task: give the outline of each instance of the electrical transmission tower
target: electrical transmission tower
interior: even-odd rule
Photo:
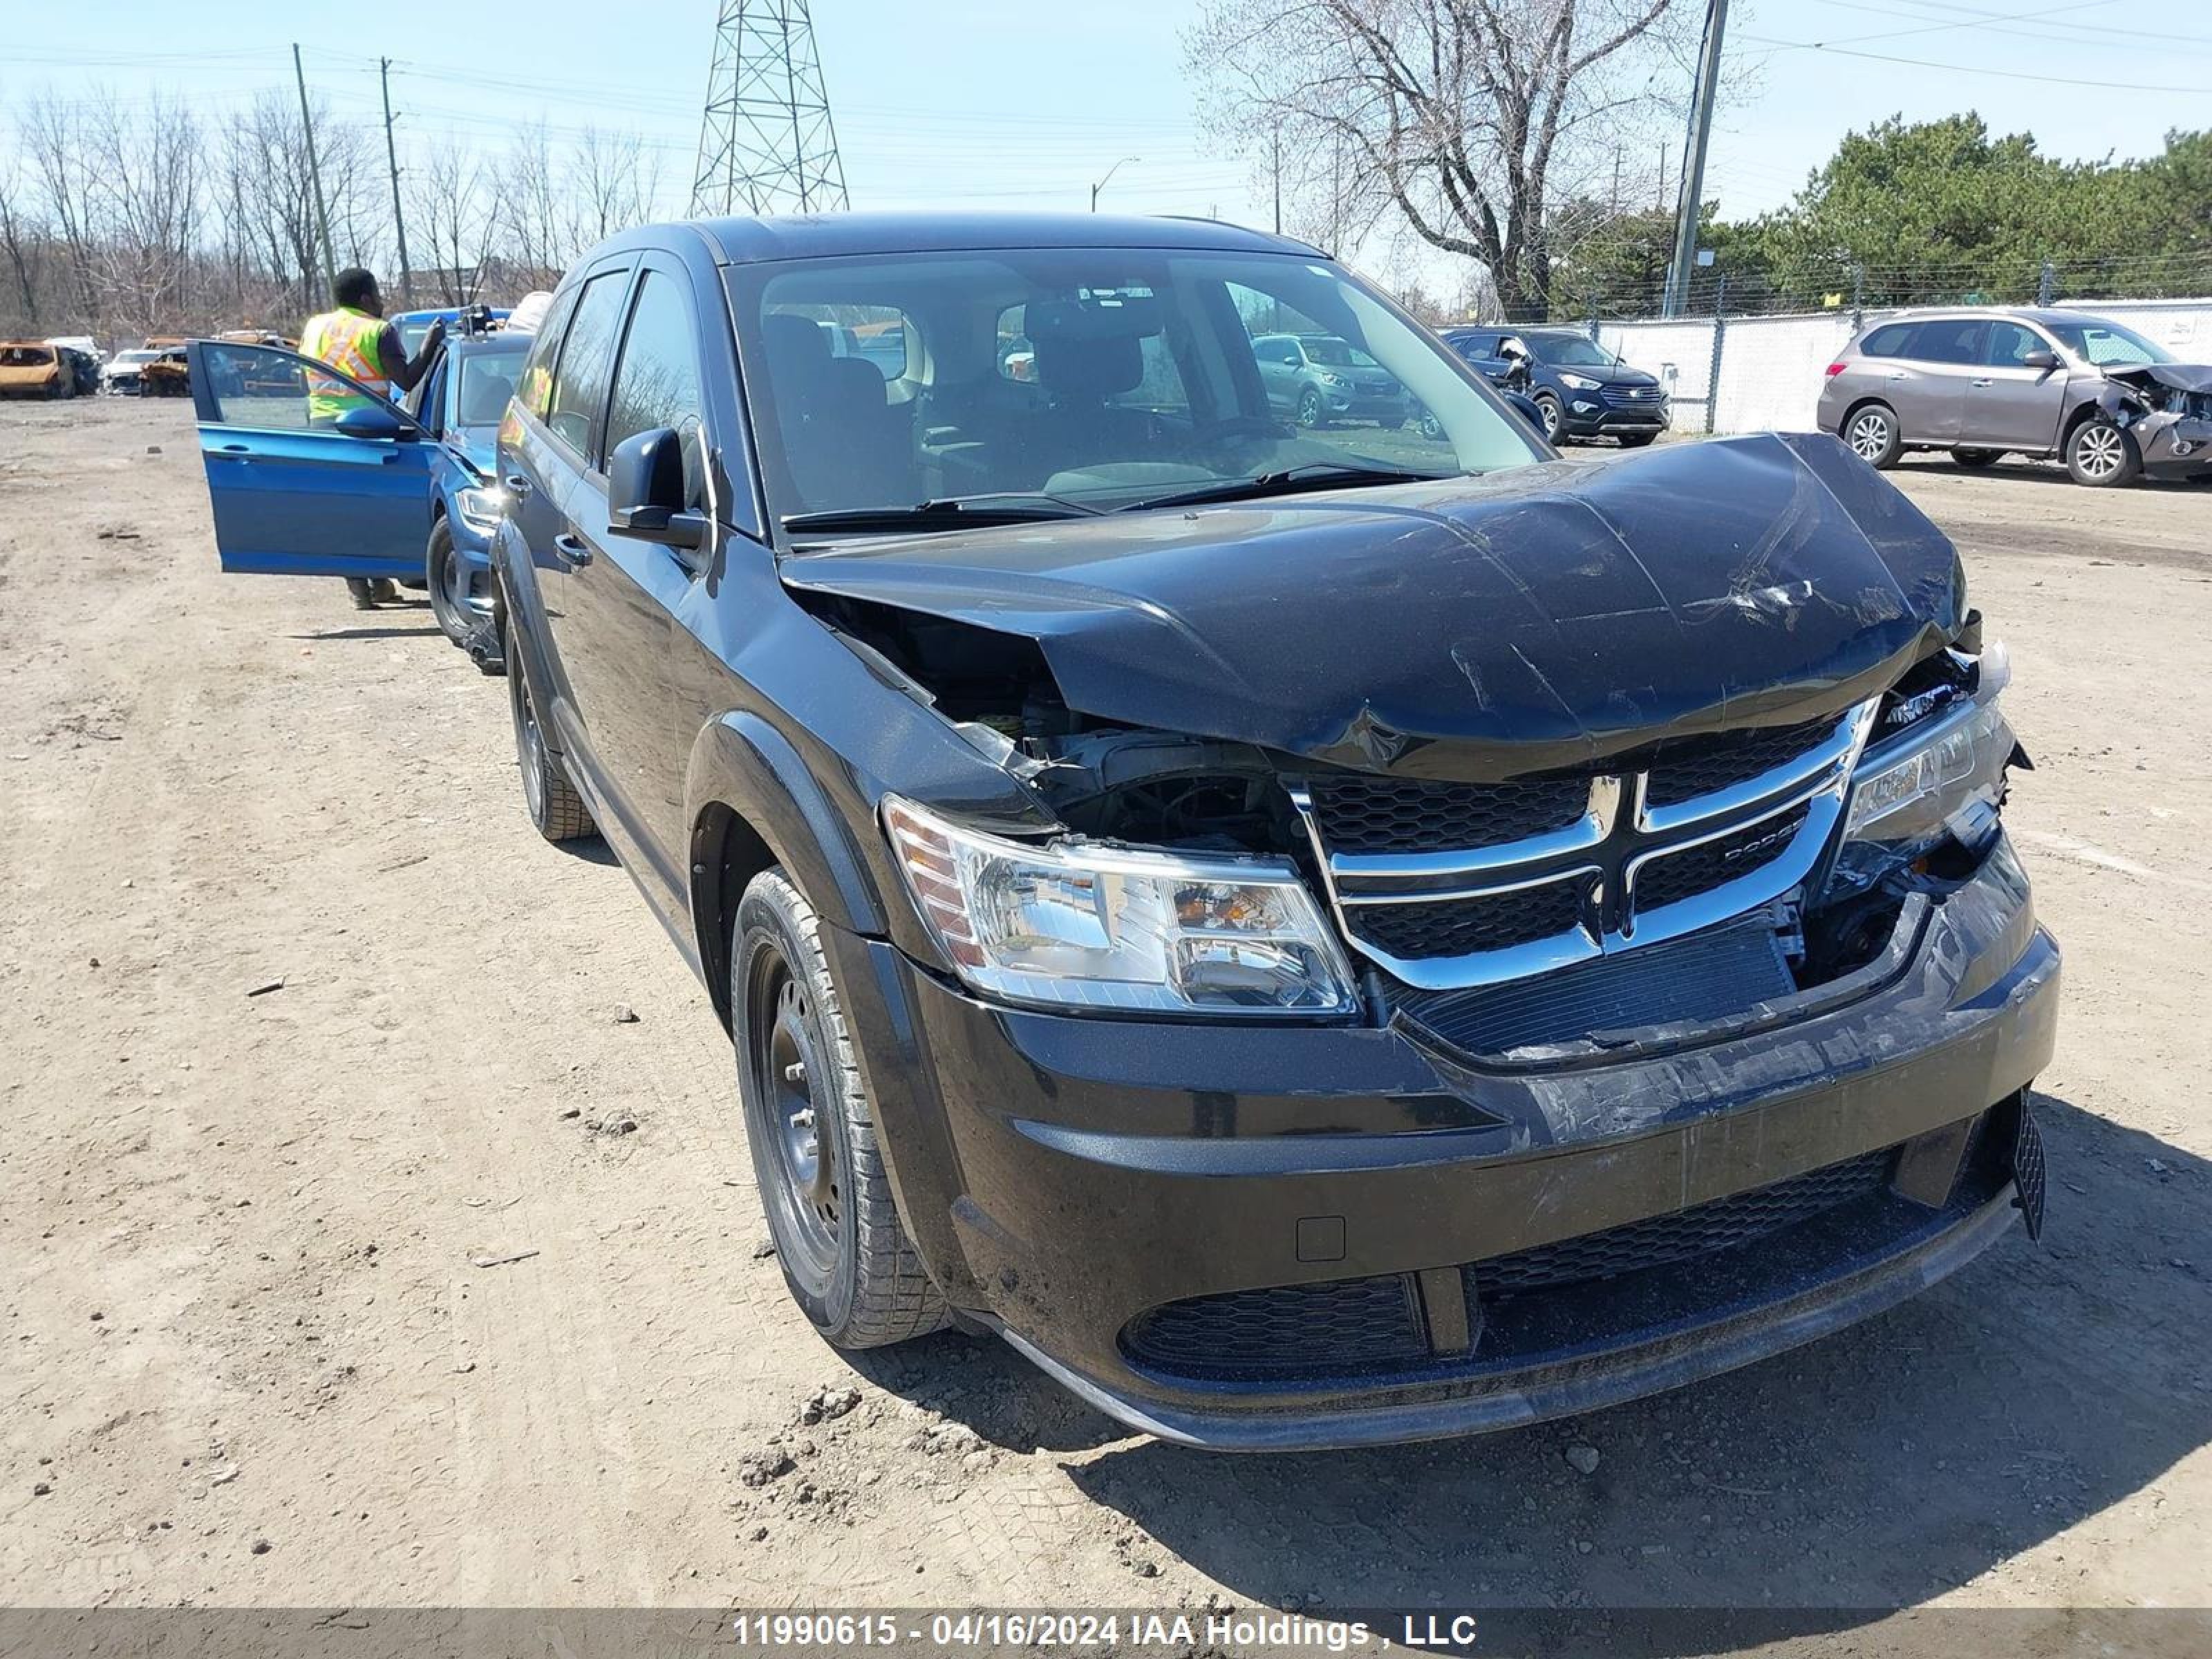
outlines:
[[[690,210],[696,214],[844,210],[848,198],[806,0],[720,0],[712,68]]]

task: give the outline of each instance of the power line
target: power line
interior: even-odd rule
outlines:
[[[2157,84],[2140,82],[2116,82],[2041,75],[1972,65],[1945,63],[1855,50],[1814,42],[1782,40],[1759,35],[1747,35],[1743,38],[1759,44],[1782,48],[1811,50],[1870,61],[2061,86],[2142,93],[2161,93],[2212,98],[2212,88]]]

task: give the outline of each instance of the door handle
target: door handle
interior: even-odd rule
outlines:
[[[533,487],[532,481],[526,476],[518,473],[507,476],[503,481],[507,489],[518,500],[527,496],[532,493]]]
[[[1979,388],[1987,387],[1994,384],[1993,378],[1985,377],[1972,380],[1970,383],[1971,387]]]
[[[251,453],[250,446],[241,443],[222,445],[220,453],[234,455],[244,455]]]
[[[554,536],[552,545],[557,558],[567,568],[574,569],[588,564],[592,557],[591,548],[579,538],[568,532]]]
[[[1901,371],[1892,373],[1887,377],[1888,380],[1894,382],[1905,380],[1909,378],[1907,373]]]

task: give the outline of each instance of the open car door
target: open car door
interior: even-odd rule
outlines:
[[[438,447],[405,412],[327,366],[278,347],[202,340],[189,344],[190,376],[222,568],[234,573],[422,578]],[[310,418],[307,375],[344,382],[368,401],[336,422]]]

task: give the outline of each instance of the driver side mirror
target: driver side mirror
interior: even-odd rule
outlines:
[[[690,508],[685,486],[682,438],[673,428],[661,428],[638,433],[620,442],[608,459],[609,527],[611,532],[678,549],[696,550],[707,540],[708,524],[704,514]]]
[[[2059,360],[2055,352],[2046,349],[2032,350],[2021,359],[2024,366],[2039,370],[2048,371],[2057,368],[2059,365]]]
[[[410,441],[421,437],[421,428],[387,406],[367,404],[347,410],[335,422],[335,430],[343,435],[360,440],[393,441]]]

